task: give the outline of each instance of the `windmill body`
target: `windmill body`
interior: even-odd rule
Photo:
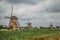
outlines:
[[[31,29],[32,28],[31,23],[27,23],[27,29]]]
[[[53,25],[51,21],[50,24],[50,28],[53,29]]]
[[[12,30],[16,30],[17,28],[17,17],[13,16],[10,18],[10,20],[9,25]]]

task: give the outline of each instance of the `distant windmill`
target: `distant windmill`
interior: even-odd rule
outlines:
[[[50,28],[53,29],[53,27],[52,20],[54,16],[51,16],[50,19],[51,19],[50,22]]]
[[[52,20],[54,16],[50,16],[51,21],[50,19],[50,21],[49,28],[53,29],[53,27]],[[46,11],[49,12],[48,8]]]
[[[18,19],[16,16],[13,16],[13,7],[12,5],[11,16],[9,17],[6,16],[5,18],[9,19],[8,18],[10,19],[9,24],[9,25],[12,30],[16,30],[17,29],[19,24]]]
[[[28,17],[28,22],[26,27],[27,29],[31,29],[32,27],[32,25],[29,18]]]

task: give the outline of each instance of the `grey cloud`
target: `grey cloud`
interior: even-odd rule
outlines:
[[[0,14],[2,14],[6,12],[8,8],[7,6],[9,6],[3,3],[5,2],[1,1],[0,2]]]
[[[54,6],[50,8],[46,9],[49,11],[46,12],[52,12],[53,13],[60,12],[60,6],[56,6],[58,5]]]
[[[1,1],[2,0],[0,0],[0,1]]]
[[[58,7],[53,7],[51,8],[51,12],[57,13],[55,12],[60,12],[60,6],[56,6]]]
[[[48,12],[54,12],[52,13],[60,12],[60,0],[54,0],[52,5],[51,6],[47,8]]]
[[[6,0],[10,3],[16,4],[20,3],[29,4],[36,4],[41,1],[45,1],[43,0]]]
[[[33,11],[37,13],[42,13],[46,12],[51,13],[59,13],[60,11],[60,0],[51,0],[54,2],[52,4],[48,6],[48,5],[43,7],[45,8],[43,10],[39,9],[42,11]]]
[[[0,14],[5,12],[4,7],[3,9],[0,5]]]
[[[0,14],[4,12],[0,10]]]

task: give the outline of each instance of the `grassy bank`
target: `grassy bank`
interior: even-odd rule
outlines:
[[[35,36],[40,36],[45,34],[49,35],[50,34],[56,34],[60,33],[60,29],[29,29],[31,30],[26,29],[24,30],[12,31],[13,30],[5,31],[0,31],[0,40],[15,40],[28,39],[30,37],[31,38]]]

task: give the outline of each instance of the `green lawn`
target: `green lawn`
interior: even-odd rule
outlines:
[[[19,40],[23,38],[24,39],[26,39],[30,37],[31,38],[35,36],[40,36],[45,34],[49,34],[47,35],[52,34],[56,34],[60,33],[60,29],[28,29],[30,30],[26,29],[24,30],[12,31],[13,30],[5,31],[0,31],[0,40]]]

